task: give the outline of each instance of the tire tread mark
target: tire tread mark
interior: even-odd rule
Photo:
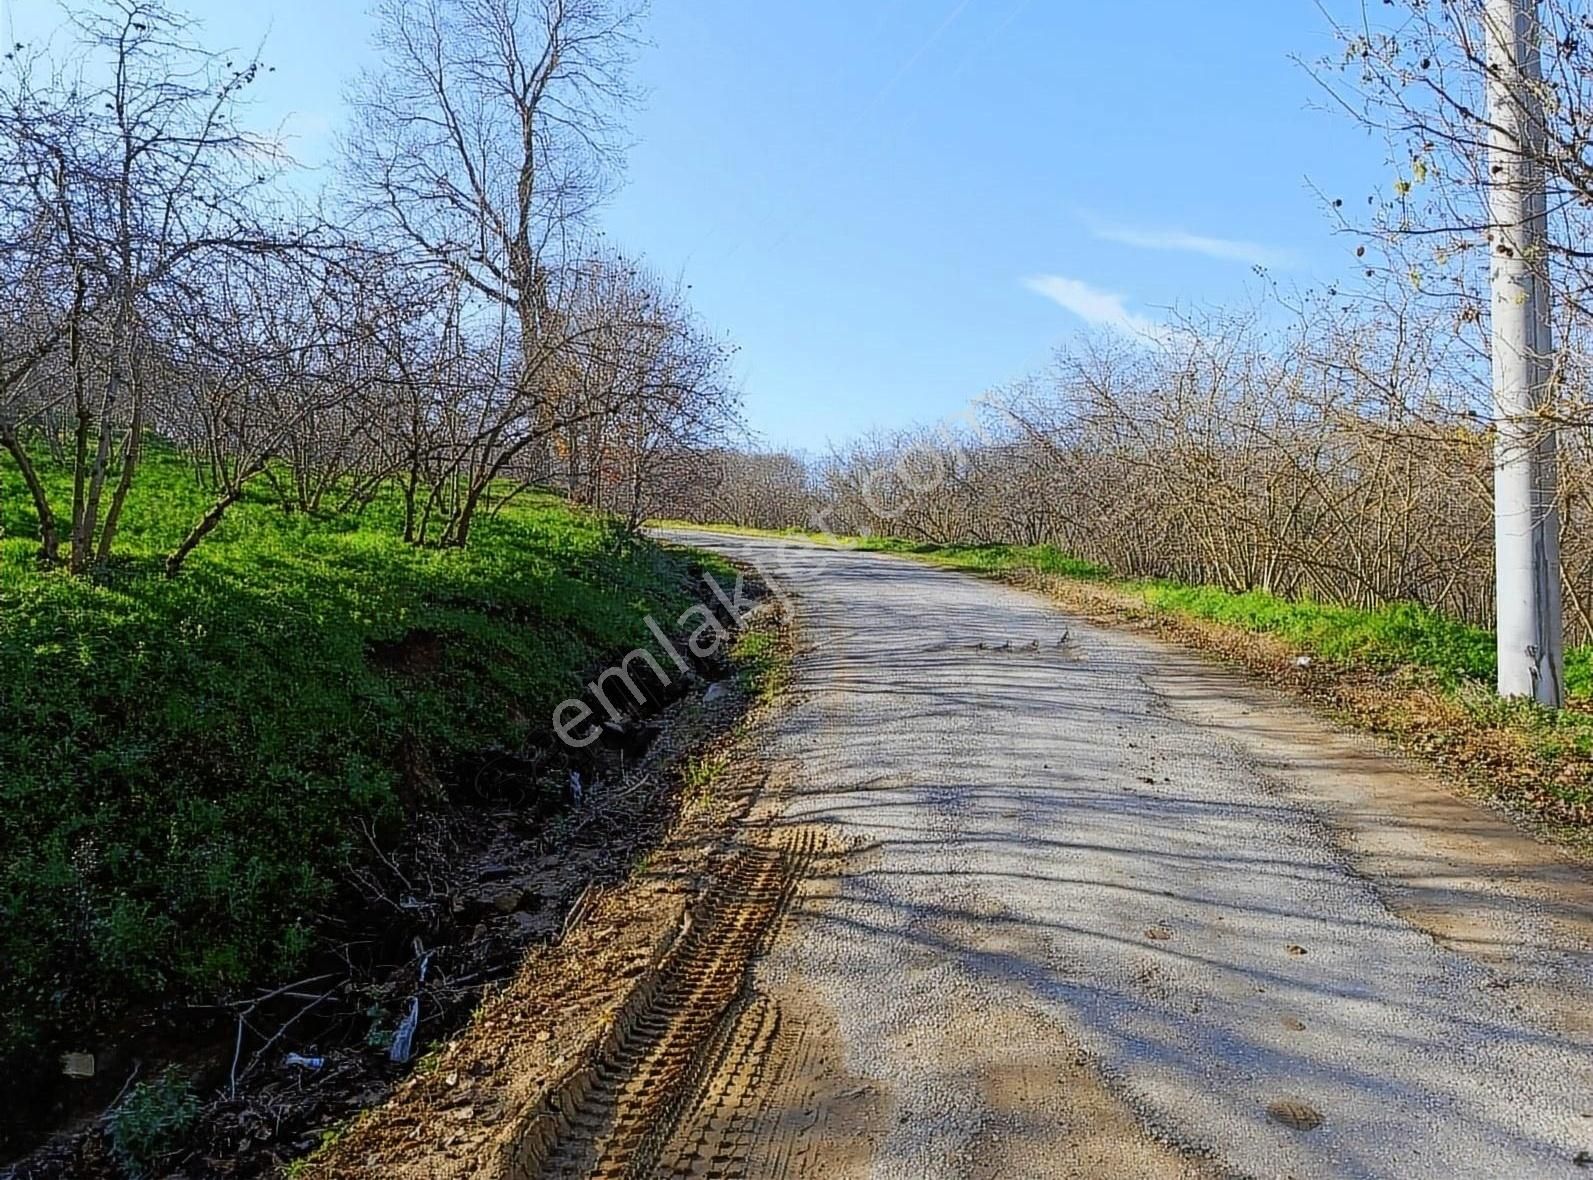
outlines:
[[[688,1100],[711,1105],[719,1127],[743,1125],[780,1031],[779,1009],[764,997],[745,995],[750,964],[764,950],[803,870],[820,848],[816,835],[800,829],[778,843],[763,839],[735,853],[692,911],[687,927],[660,963],[651,986],[640,993],[633,1011],[618,1018],[608,1048],[590,1068],[576,1072],[549,1097],[534,1140],[519,1150],[515,1175],[560,1180],[622,1180],[655,1176]],[[734,1158],[746,1156],[728,1140],[712,1145],[714,1159],[694,1158],[688,1175],[734,1177]],[[736,1096],[701,1098],[707,1078],[722,1078],[725,1064],[737,1080]]]

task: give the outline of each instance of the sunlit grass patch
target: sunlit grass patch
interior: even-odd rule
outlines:
[[[128,502],[118,558],[102,576],[82,579],[39,567],[28,504],[14,469],[0,463],[0,944],[7,985],[0,993],[0,1056],[152,998],[209,998],[261,979],[280,978],[304,961],[351,861],[369,853],[363,830],[396,839],[425,784],[407,781],[406,757],[440,779],[475,752],[551,740],[551,711],[612,655],[652,642],[644,617],[673,618],[698,597],[690,555],[623,536],[608,522],[549,496],[525,496],[480,523],[468,549],[420,549],[401,541],[394,504],[380,501],[358,516],[284,513],[262,485],[237,504],[174,580],[163,576],[162,560],[209,504],[181,458],[154,447]]]

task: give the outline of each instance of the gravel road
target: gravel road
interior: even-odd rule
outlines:
[[[822,826],[855,850],[840,881],[790,923],[760,968],[761,979],[827,1008],[847,1071],[882,1094],[865,1173],[873,1177],[1238,1175],[1262,1177],[1545,1177],[1593,1175],[1576,1157],[1593,1149],[1593,960],[1587,939],[1593,904],[1589,875],[1387,756],[1192,656],[1140,635],[1088,626],[1024,591],[879,555],[765,540],[675,532],[670,537],[758,564],[789,599],[800,629],[795,698],[776,728],[770,755],[791,780],[781,822]]]

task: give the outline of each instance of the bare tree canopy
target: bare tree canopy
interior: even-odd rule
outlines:
[[[191,22],[158,0],[86,0],[51,45],[8,55],[0,75],[0,443],[21,473],[39,525],[40,559],[86,573],[110,559],[122,510],[149,438],[180,447],[215,502],[166,562],[172,575],[256,480],[270,486],[288,511],[349,510],[396,490],[407,540],[465,545],[475,519],[535,484],[559,483],[571,497],[639,523],[661,482],[685,477],[699,449],[720,443],[739,427],[727,345],[698,322],[679,291],[619,252],[595,249],[594,213],[618,177],[640,9],[608,0],[437,0],[380,4],[375,14],[380,65],[354,84],[342,179],[323,203],[339,215],[307,210],[282,180],[292,168],[271,138],[248,129],[242,97],[268,67],[204,49]],[[48,486],[34,457],[45,451],[74,471],[68,496]]]
[[[581,231],[607,192],[620,163],[619,118],[629,98],[627,72],[636,40],[637,10],[611,0],[387,0],[376,8],[382,67],[363,76],[350,91],[356,118],[346,146],[351,185],[361,213],[402,247],[446,269],[474,294],[504,305],[520,319],[528,356],[549,312],[550,271],[582,253]]]

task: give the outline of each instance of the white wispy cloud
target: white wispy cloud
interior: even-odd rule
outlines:
[[[1178,229],[1137,227],[1088,219],[1093,237],[1142,249],[1193,253],[1220,260],[1233,261],[1276,269],[1288,268],[1299,263],[1298,255],[1290,250],[1246,240],[1194,233]]]
[[[1091,326],[1102,327],[1128,335],[1155,338],[1164,334],[1164,326],[1129,309],[1124,296],[1096,288],[1079,279],[1054,275],[1043,275],[1024,279],[1024,285],[1033,292],[1051,300]]]

